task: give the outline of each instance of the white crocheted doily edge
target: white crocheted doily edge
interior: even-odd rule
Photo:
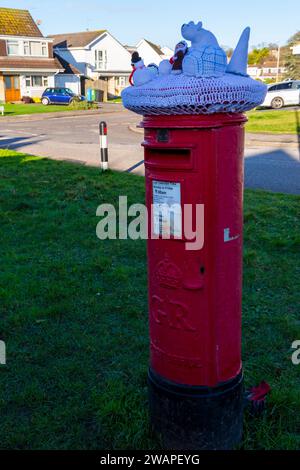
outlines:
[[[267,90],[267,86],[248,77],[237,76],[230,74],[226,74],[219,78],[198,78],[182,75],[175,75],[161,76],[144,85],[140,86],[129,87],[122,91],[122,95],[123,103],[125,107],[139,114],[163,114],[167,115],[176,114],[211,114],[219,112],[239,112],[248,111],[260,105],[264,101]]]

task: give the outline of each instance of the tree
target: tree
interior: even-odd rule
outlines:
[[[286,69],[285,78],[294,79],[300,79],[300,54],[297,55],[293,54],[293,50],[291,48],[295,45],[300,43],[300,31],[296,33],[289,39],[288,44],[288,51],[285,58],[285,67]]]
[[[265,59],[270,55],[270,51],[269,48],[265,47],[261,49],[257,48],[255,48],[249,53],[248,64],[251,65],[262,65]]]
[[[278,50],[278,44],[276,43],[270,43],[269,42],[268,47],[271,51],[274,50]]]

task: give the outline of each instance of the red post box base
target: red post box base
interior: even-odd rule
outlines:
[[[181,385],[171,382],[160,376],[150,369],[148,377],[151,425],[161,439],[163,447],[167,450],[231,450],[238,446],[242,440],[244,398],[243,377],[242,373],[232,380],[213,388]]]

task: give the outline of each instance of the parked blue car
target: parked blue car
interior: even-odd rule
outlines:
[[[41,100],[43,105],[57,104],[68,105],[73,102],[85,101],[87,99],[81,95],[76,95],[73,91],[68,88],[47,88],[44,92]]]

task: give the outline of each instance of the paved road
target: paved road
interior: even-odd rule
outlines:
[[[0,147],[12,149],[36,155],[46,156],[57,159],[75,161],[84,164],[99,165],[98,125],[100,120],[106,119],[109,129],[109,147],[110,165],[113,169],[124,171],[134,166],[143,160],[143,150],[141,146],[142,135],[131,131],[129,127],[135,126],[137,121],[136,115],[119,107],[109,113],[109,108],[99,111],[99,115],[63,117],[44,119],[38,115],[34,121],[21,118],[8,122],[0,122]],[[296,143],[284,146],[277,146],[249,140],[246,150],[245,171],[245,180],[247,188],[257,188],[293,194],[300,194],[300,150]],[[143,164],[134,169],[133,173],[143,174]]]
[[[140,146],[141,136],[129,131],[129,125],[135,125],[137,121],[136,115],[118,107],[118,112],[101,111],[96,115],[61,117],[46,119],[38,116],[35,121],[20,117],[13,121],[0,123],[0,147],[26,152],[35,155],[40,155],[58,159],[78,161],[85,164],[99,165],[99,122],[104,119],[108,124],[109,131],[110,161],[112,168],[119,170],[125,170],[143,158],[143,153]]]

